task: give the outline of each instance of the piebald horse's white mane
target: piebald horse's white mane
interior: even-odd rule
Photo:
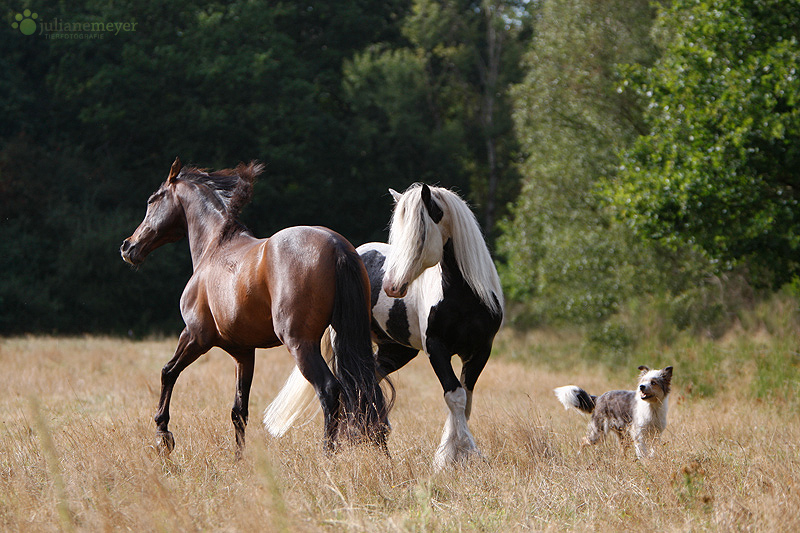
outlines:
[[[438,224],[432,219],[423,200],[420,184],[412,184],[397,200],[391,223],[389,238],[392,251],[387,259],[386,271],[401,279],[411,274],[411,280],[423,270],[441,261],[443,247],[449,237],[452,241],[457,265],[465,280],[484,305],[496,314],[502,313],[504,300],[499,278],[476,217],[465,202],[455,193],[446,188],[430,187],[432,200],[442,211],[442,217]]]

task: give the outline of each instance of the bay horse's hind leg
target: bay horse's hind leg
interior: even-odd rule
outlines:
[[[321,353],[319,341],[314,342],[285,340],[284,343],[294,358],[300,372],[314,387],[322,407],[324,418],[324,447],[327,453],[333,451],[339,428],[341,404],[340,400],[341,388],[340,384],[326,363]]]
[[[242,350],[244,351],[229,352],[236,361],[236,392],[233,406],[231,410],[231,418],[235,430],[236,442],[236,460],[241,459],[245,446],[245,430],[248,422],[249,414],[249,403],[250,391],[254,372],[255,354],[254,350]]]
[[[154,419],[157,425],[156,444],[157,449],[161,455],[168,456],[174,448],[175,444],[173,435],[168,429],[168,424],[170,419],[169,406],[173,389],[176,381],[181,372],[208,350],[197,343],[194,337],[187,328],[181,333],[174,356],[162,369],[161,378],[162,387],[157,411]]]

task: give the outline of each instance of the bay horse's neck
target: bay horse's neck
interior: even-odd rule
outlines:
[[[222,233],[226,224],[226,219],[223,213],[215,208],[212,201],[207,201],[198,194],[200,187],[194,184],[189,184],[179,196],[181,204],[184,210],[191,256],[194,270],[196,270],[199,264],[219,247]]]

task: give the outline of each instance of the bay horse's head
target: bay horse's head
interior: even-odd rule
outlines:
[[[389,297],[404,297],[409,284],[421,275],[423,271],[438,264],[442,260],[444,245],[449,237],[449,233],[444,204],[437,200],[427,185],[414,184],[402,194],[390,189],[395,201],[388,242],[393,248],[386,260],[383,289]]]
[[[123,260],[132,265],[138,265],[142,263],[150,252],[163,245],[180,240],[187,234],[186,219],[175,192],[175,184],[182,168],[181,161],[177,157],[170,169],[167,179],[148,199],[146,215],[140,224],[131,236],[123,241],[120,251]]]

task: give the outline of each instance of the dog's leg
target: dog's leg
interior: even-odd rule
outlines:
[[[655,434],[651,436],[650,443],[649,451],[647,455],[649,457],[653,457],[656,453],[657,448],[660,443],[660,434]]]
[[[641,459],[649,455],[644,433],[644,432],[640,430],[635,432],[632,436],[636,453],[637,459]]]
[[[601,427],[593,417],[589,423],[588,428],[588,432],[586,436],[582,439],[581,444],[581,448],[579,453],[587,446],[596,444],[602,440],[605,435],[605,428]]]
[[[624,455],[627,454],[629,448],[631,443],[631,435],[627,432],[623,430],[616,429],[615,433],[617,437],[620,453]]]

